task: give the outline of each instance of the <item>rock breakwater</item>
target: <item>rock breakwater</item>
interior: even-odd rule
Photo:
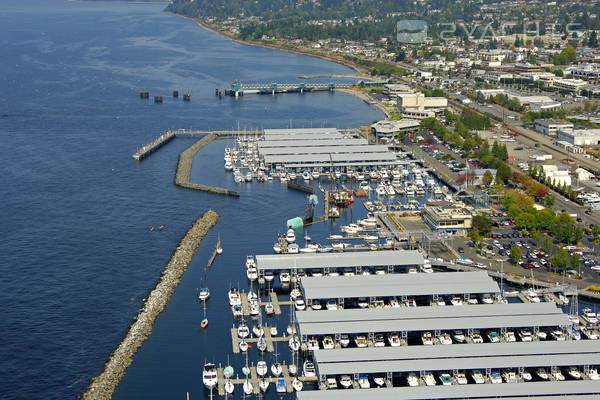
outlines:
[[[216,134],[208,134],[180,154],[179,157],[174,180],[175,185],[185,188],[190,189],[204,191],[217,194],[239,197],[239,193],[222,188],[204,185],[190,182],[190,176],[194,158],[198,151],[210,143],[216,138]]]
[[[209,210],[200,218],[195,221],[174,250],[168,263],[156,286],[148,296],[142,309],[128,330],[120,344],[109,357],[101,374],[91,380],[90,384],[80,398],[85,399],[110,399],[117,386],[124,375],[126,370],[132,363],[134,355],[151,333],[153,324],[157,317],[166,307],[172,294],[178,285],[192,258],[201,242],[210,229],[217,223],[219,216],[216,212]]]

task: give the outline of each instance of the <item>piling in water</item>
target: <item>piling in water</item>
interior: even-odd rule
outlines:
[[[212,193],[239,197],[239,193],[222,188],[216,187],[193,183],[190,182],[190,174],[194,158],[197,152],[216,138],[216,134],[208,134],[180,154],[174,180],[174,184],[181,187],[189,189],[204,191]]]
[[[179,92],[176,90],[174,90],[172,94],[172,95],[174,98],[178,98],[179,96]]]
[[[164,310],[202,240],[209,230],[217,223],[219,216],[216,212],[209,210],[200,218],[195,221],[174,250],[168,263],[156,286],[148,296],[144,306],[118,346],[109,357],[104,366],[103,372],[92,380],[87,388],[80,398],[85,399],[110,399],[114,391],[130,365],[136,352],[151,333],[153,324],[158,315]]]
[[[162,96],[154,96],[154,102],[157,103],[162,103],[163,101],[163,100]]]

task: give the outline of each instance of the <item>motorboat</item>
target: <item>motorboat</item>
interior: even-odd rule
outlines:
[[[447,345],[452,344],[452,340],[450,335],[447,333],[442,333],[438,338],[440,342],[440,344],[445,345]]]
[[[311,175],[313,179],[318,180],[320,177],[320,172],[317,170],[313,170]]]
[[[598,315],[589,308],[584,308],[582,311],[581,316],[583,320],[587,323],[591,325],[599,323],[598,322]]]
[[[516,342],[516,337],[513,331],[507,331],[503,333],[503,338],[505,342]]]
[[[265,376],[268,372],[268,367],[266,362],[262,360],[261,360],[257,362],[256,367],[257,374],[261,377]]]
[[[234,317],[242,317],[243,315],[243,310],[241,305],[240,304],[236,304],[231,307],[232,312]]]
[[[548,374],[544,368],[537,368],[535,372],[538,377],[543,380],[547,380],[549,379],[549,375]]]
[[[378,185],[375,190],[378,197],[379,196],[384,196],[386,195],[386,191],[384,186],[382,185]]]
[[[406,302],[405,303],[406,307],[412,308],[416,308],[417,306],[416,302],[415,302],[414,298],[408,298]]]
[[[397,333],[391,333],[389,334],[388,335],[388,341],[391,347],[397,347],[401,346],[401,342],[400,337]]]
[[[358,348],[366,348],[368,344],[368,343],[367,339],[365,335],[357,335],[355,338],[355,343]]]
[[[249,336],[250,331],[248,326],[243,320],[238,326],[237,331],[238,337],[241,338],[245,338]]]
[[[456,341],[458,343],[464,343],[465,341],[465,336],[462,330],[457,330],[453,332],[452,336],[455,342]]]
[[[296,310],[300,310],[298,311],[304,310],[306,309],[306,305],[303,299],[301,298],[297,298],[294,303]]]
[[[290,293],[290,297],[292,300],[296,300],[301,294],[300,290],[297,288],[293,288]]]
[[[289,228],[286,235],[286,242],[290,244],[295,242],[296,238],[295,234],[293,229]]]
[[[336,300],[334,299],[329,299],[326,304],[326,309],[329,310],[336,310],[338,309],[338,305]]]
[[[346,389],[348,389],[352,388],[353,384],[353,382],[350,376],[348,375],[342,375],[339,379],[340,386],[341,386]]]
[[[597,340],[599,339],[599,335],[592,329],[586,327],[582,327],[581,329],[581,333],[589,339],[592,340]]]
[[[292,382],[292,386],[297,393],[303,389],[303,383],[300,379],[296,378],[294,378],[294,380]]]
[[[502,376],[505,382],[508,383],[517,383],[517,376],[515,372],[510,370],[509,370],[502,372]]]
[[[551,375],[554,379],[556,381],[564,381],[565,379],[565,377],[561,371],[557,369],[558,370],[551,371]]]
[[[304,376],[308,377],[312,377],[316,376],[316,370],[313,362],[308,360],[306,360],[303,365],[303,372]]]
[[[531,331],[529,329],[523,328],[524,329],[520,329],[518,332],[519,337],[522,342],[530,342],[533,340],[532,337]]]
[[[274,253],[279,254],[282,252],[282,249],[279,243],[278,242],[273,245],[273,249]]]
[[[600,380],[600,375],[598,372],[596,368],[590,368],[588,371],[587,375],[590,380]]]
[[[270,333],[272,337],[274,337],[278,335],[278,331],[277,326],[271,326],[270,329]]]
[[[276,389],[277,393],[286,393],[287,390],[286,387],[285,379],[281,378],[278,378],[276,382]]]
[[[410,387],[414,387],[419,386],[419,381],[415,373],[409,373],[407,376],[407,383]]]
[[[523,381],[528,382],[532,380],[532,376],[530,372],[526,370],[524,370],[521,374],[521,379],[522,377]]]
[[[274,274],[272,270],[268,270],[264,271],[264,278],[266,282],[272,282],[274,279]]]
[[[326,385],[327,389],[337,389],[337,381],[335,378],[331,377],[330,377],[326,379]]]
[[[385,386],[385,379],[383,376],[379,375],[375,375],[374,377],[373,375],[373,381],[377,387],[381,387]]]
[[[463,302],[461,298],[457,296],[453,296],[451,299],[451,304],[454,306],[462,306],[463,304]]]
[[[424,332],[421,334],[421,338],[423,345],[433,345],[433,338],[431,332]]]
[[[256,261],[254,256],[252,255],[247,255],[246,259],[246,263],[245,264],[247,269],[251,267],[256,267]]]
[[[541,300],[537,293],[533,289],[532,291],[531,289],[527,291],[526,296],[529,301],[533,303],[540,303]]]
[[[380,334],[374,334],[374,347],[384,347],[385,345],[385,343],[383,334],[378,333]]]
[[[547,338],[547,332],[543,330],[538,330],[535,334],[539,340],[546,340]]]
[[[496,343],[500,342],[500,337],[497,331],[492,331],[494,330],[487,332],[487,336],[490,342],[492,343]]]
[[[227,365],[223,370],[224,377],[227,379],[232,378],[234,374],[234,370],[232,366],[231,365]]]
[[[247,279],[251,281],[251,282],[256,280],[258,277],[258,271],[256,267],[254,266],[250,267],[249,267],[246,272],[247,276]]]
[[[201,287],[198,293],[198,297],[200,301],[204,301],[208,299],[210,295],[210,291],[209,288],[205,287],[202,288]]]
[[[483,304],[491,304],[493,303],[493,299],[491,294],[487,293],[486,293],[482,295],[481,300]]]
[[[350,340],[348,335],[346,334],[342,334],[340,337],[340,338],[339,342],[342,347],[345,348],[350,344]]]
[[[425,383],[426,386],[436,386],[436,384],[437,384],[434,376],[433,373],[429,372],[423,375],[423,379]]]
[[[400,308],[401,306],[399,302],[396,298],[391,298],[389,303],[390,307],[395,308]]]
[[[298,351],[300,346],[300,343],[297,336],[295,335],[294,335],[289,339],[288,343],[289,347],[292,351]]]
[[[283,285],[289,284],[291,279],[290,274],[290,273],[286,271],[282,271],[279,275],[280,283]]]
[[[294,364],[290,364],[288,367],[288,371],[290,375],[291,376],[295,376],[297,373],[297,366]]]
[[[271,372],[273,376],[278,377],[281,375],[283,368],[282,370],[282,366],[280,363],[276,362],[275,364],[271,365]]]
[[[249,395],[253,393],[253,386],[249,379],[247,377],[243,385],[243,390],[246,395]]]
[[[309,351],[313,350],[317,350],[320,348],[319,345],[317,338],[313,337],[309,337],[307,341],[307,348]]]
[[[230,161],[226,161],[224,167],[226,171],[232,171],[233,169],[233,163]]]
[[[483,375],[480,370],[472,370],[470,374],[475,384],[484,384],[485,382],[484,376]]]
[[[259,380],[259,387],[260,389],[263,393],[267,391],[270,384],[268,380],[264,378]]]
[[[265,309],[266,315],[273,315],[274,313],[274,307],[272,303],[270,302],[269,302],[265,305]]]
[[[501,384],[502,382],[502,378],[500,372],[497,370],[492,370],[490,373],[490,382],[493,384]]]
[[[370,388],[370,384],[368,375],[364,374],[359,376],[359,381],[358,379],[359,387],[362,389],[368,389]]]
[[[552,329],[551,334],[552,338],[558,341],[565,341],[566,339],[566,337],[564,333],[560,328],[557,328],[553,330]]]
[[[217,375],[217,371],[216,367],[214,363],[206,363],[204,366],[202,376],[205,387],[209,389],[213,389],[217,385],[218,381]]]
[[[471,335],[471,339],[473,343],[482,343],[484,342],[479,330],[473,330],[472,334]]]
[[[447,373],[441,373],[439,376],[439,378],[443,386],[448,386],[452,385],[452,377]]]
[[[241,305],[241,298],[239,292],[237,288],[231,288],[228,293],[229,302],[230,306]]]
[[[582,378],[581,372],[574,366],[572,366],[568,368],[566,372],[572,378],[578,380]]]
[[[335,343],[332,337],[330,336],[325,336],[322,341],[323,347],[323,349],[332,349],[335,347]]]
[[[264,334],[264,330],[260,324],[258,325],[254,325],[252,329],[252,331],[255,337],[262,337]]]
[[[360,189],[367,191],[370,191],[371,189],[370,185],[368,181],[361,181],[359,185]]]
[[[247,182],[251,182],[252,180],[252,174],[251,172],[247,172],[245,176],[245,181]]]
[[[308,181],[310,181],[311,177],[310,173],[308,171],[304,171],[303,170],[302,175],[303,180]]]
[[[459,372],[455,374],[455,378],[458,385],[466,385],[468,382],[467,378],[464,372]]]
[[[299,246],[295,243],[291,243],[293,244],[289,244],[287,250],[288,254],[298,254],[300,249]]]

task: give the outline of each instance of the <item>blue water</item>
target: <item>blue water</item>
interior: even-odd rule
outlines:
[[[304,195],[284,190],[278,183],[243,185],[239,200],[179,189],[172,184],[177,155],[193,142],[179,138],[137,165],[130,156],[137,148],[170,128],[218,129],[237,127],[335,126],[356,128],[382,116],[356,98],[342,93],[214,99],[214,88],[226,88],[230,81],[295,81],[300,74],[347,73],[351,69],[317,59],[246,46],[225,40],[186,20],[162,13],[163,4],[90,3],[53,0],[3,0],[0,12],[0,158],[2,162],[2,222],[0,226],[0,304],[4,305],[0,327],[0,398],[58,399],[75,398],[101,369],[108,355],[119,342],[149,291],[153,288],[174,247],[194,219],[211,207],[221,214],[221,220],[202,245],[169,304],[115,394],[115,398],[182,399],[189,390],[193,399],[204,397],[200,371],[205,359],[224,362],[231,349],[228,330],[233,320],[226,307],[226,292],[231,284],[247,285],[242,267],[246,253],[269,253],[276,234],[283,229],[285,220],[303,213]],[[223,167],[224,141],[215,142],[199,153],[191,175],[196,182],[229,186]],[[225,251],[205,278],[213,293],[208,303],[209,330],[202,332],[198,326],[203,314],[194,297],[218,233]],[[140,89],[165,96],[161,106],[137,98]],[[190,104],[169,97],[174,89],[193,95]],[[314,226],[314,237],[324,237],[331,227],[325,224]],[[149,232],[150,226],[166,225],[161,232]],[[243,360],[239,356],[231,361],[240,366]],[[280,346],[281,359],[287,350]]]

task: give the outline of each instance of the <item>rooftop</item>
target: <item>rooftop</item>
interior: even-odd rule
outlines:
[[[285,147],[259,148],[259,154],[262,156],[291,155],[297,155],[302,154],[306,155],[321,154],[356,154],[385,153],[390,153],[386,145],[371,145],[365,144],[363,145],[354,145],[346,146],[342,145],[324,146],[303,146]]]
[[[366,297],[417,296],[439,294],[461,294],[500,293],[499,287],[496,282],[483,271],[475,271],[471,272],[455,272],[427,274],[401,274],[342,276],[308,277],[301,279],[301,286],[305,299],[353,298]]]
[[[335,133],[339,133],[338,129],[332,127],[328,128],[302,128],[280,129],[264,129],[265,136],[274,135],[279,135],[283,134],[287,135],[306,134],[314,134]]]
[[[290,138],[290,140],[266,140],[258,142],[258,149],[261,150],[266,148],[287,147],[303,147],[326,146],[346,146],[367,145],[368,141],[362,138],[356,139],[345,139],[341,136],[336,139],[319,139],[317,140],[309,138],[305,139],[298,139],[298,140]]]
[[[374,252],[370,251],[335,253],[276,254],[270,255],[256,255],[257,268],[260,270],[281,270],[321,268],[336,268],[366,266],[371,266],[422,265],[424,262],[423,256],[418,250],[386,250]]]

